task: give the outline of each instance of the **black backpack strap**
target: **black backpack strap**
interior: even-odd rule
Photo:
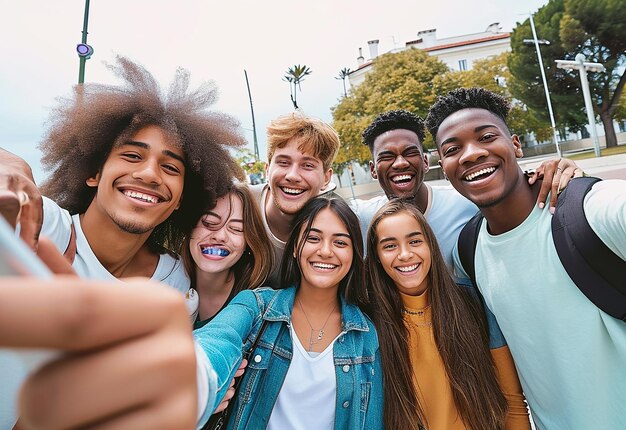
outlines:
[[[463,228],[459,236],[457,245],[459,254],[460,261],[466,273],[469,277],[479,295],[480,295],[477,286],[475,272],[475,254],[480,227],[484,218],[480,211],[479,211],[469,220]]]
[[[569,276],[576,284],[583,294],[599,308],[611,316],[626,321],[626,262],[610,250],[594,232],[587,221],[584,211],[584,199],[586,194],[599,179],[590,177],[573,179],[559,197],[552,221],[552,234],[558,256]]]

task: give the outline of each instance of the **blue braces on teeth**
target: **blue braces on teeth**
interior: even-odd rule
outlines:
[[[220,248],[206,248],[202,249],[202,254],[209,255],[214,255],[224,257],[229,256],[230,252],[224,249]]]

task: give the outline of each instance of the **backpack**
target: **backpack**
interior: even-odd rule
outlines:
[[[626,262],[610,250],[592,230],[585,216],[583,204],[585,196],[595,183],[602,179],[590,177],[574,178],[559,196],[551,224],[552,235],[558,256],[565,270],[583,294],[600,309],[615,318],[626,321]],[[478,212],[461,231],[458,242],[458,250],[461,263],[477,290],[474,261],[478,236],[483,219],[482,213]]]

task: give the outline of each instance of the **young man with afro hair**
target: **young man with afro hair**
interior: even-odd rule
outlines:
[[[456,89],[441,98],[431,107],[426,123],[436,142],[441,158],[441,166],[455,189],[479,207],[484,219],[478,231],[474,262],[477,287],[483,295],[485,304],[494,314],[512,352],[524,392],[538,429],[626,429],[626,415],[622,412],[626,399],[626,371],[626,323],[602,311],[584,295],[564,269],[554,244],[551,214],[535,205],[541,183],[529,184],[517,161],[523,154],[518,136],[510,133],[506,121],[510,106],[503,97],[481,88]],[[626,262],[626,180],[605,180],[594,183],[583,201],[584,216],[594,232],[614,254]],[[455,247],[455,266],[459,272],[465,272]]]
[[[179,68],[168,92],[162,93],[156,81],[147,70],[125,58],[118,58],[116,65],[110,67],[124,82],[123,86],[88,84],[76,86],[73,97],[63,100],[52,114],[52,125],[41,146],[44,166],[51,172],[40,193],[34,182],[29,166],[18,157],[5,151],[0,151],[0,205],[2,212],[15,226],[19,221],[22,237],[35,248],[43,218],[42,233],[51,239],[73,264],[74,270],[82,277],[105,280],[142,276],[166,283],[185,294],[189,288],[189,280],[177,255],[184,238],[207,208],[214,205],[216,198],[227,193],[234,176],[240,176],[240,169],[229,155],[228,148],[241,146],[245,142],[234,119],[226,115],[204,110],[216,100],[217,90],[211,82],[189,92],[189,73]]]

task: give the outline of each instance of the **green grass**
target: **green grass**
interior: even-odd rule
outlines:
[[[608,156],[613,155],[622,154],[626,153],[626,145],[622,144],[615,147],[601,149],[601,156]],[[564,154],[564,156],[572,160],[579,160],[591,158],[595,157],[594,151],[592,150],[585,151],[571,154]]]

